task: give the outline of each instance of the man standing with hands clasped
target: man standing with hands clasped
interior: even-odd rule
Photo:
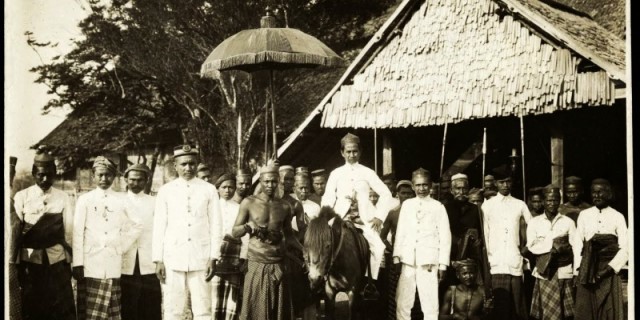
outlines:
[[[152,257],[156,265],[156,274],[161,282],[165,284],[164,291],[164,320],[181,319],[184,311],[188,292],[191,298],[192,311],[194,320],[211,319],[211,288],[209,282],[214,274],[216,262],[220,255],[220,245],[222,237],[222,223],[218,193],[213,185],[195,177],[199,153],[197,149],[188,145],[174,147],[174,160],[178,178],[162,186],[157,194],[154,221]]]
[[[442,204],[429,196],[431,184],[431,176],[428,171],[421,168],[413,172],[412,177],[413,187],[417,197],[405,201],[401,207],[393,253],[393,259],[396,269],[401,269],[396,296],[396,318],[400,320],[405,319],[410,319],[411,309],[414,304],[416,287],[420,298],[421,308],[425,319],[438,320],[439,307],[438,294],[438,285],[443,280],[446,269],[450,262],[451,234],[447,212]]]

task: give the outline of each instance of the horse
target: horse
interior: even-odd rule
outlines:
[[[304,255],[305,263],[308,269],[308,276],[312,292],[325,296],[325,308],[327,319],[335,319],[335,296],[340,292],[346,293],[349,298],[349,319],[353,315],[360,315],[359,311],[362,300],[360,294],[365,284],[365,271],[369,257],[369,247],[361,233],[352,226],[345,222],[329,207],[324,206],[321,210],[318,217],[309,222],[304,238]],[[331,226],[328,222],[333,219]]]

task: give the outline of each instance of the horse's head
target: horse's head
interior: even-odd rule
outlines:
[[[319,288],[325,275],[329,272],[330,264],[333,252],[333,239],[331,226],[327,223],[335,214],[331,208],[327,207],[323,207],[318,217],[309,222],[304,238],[304,257],[309,271],[308,276],[310,281],[311,289],[315,291]]]

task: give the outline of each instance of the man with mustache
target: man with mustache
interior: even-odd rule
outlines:
[[[158,191],[155,208],[152,254],[153,260],[156,264],[156,275],[164,285],[164,320],[181,319],[187,302],[187,296],[191,297],[191,310],[194,320],[211,320],[211,287],[209,282],[214,275],[216,263],[220,256],[220,246],[222,239],[222,221],[219,196],[215,186],[196,177],[196,170],[199,160],[199,151],[188,144],[174,148],[173,159],[178,178],[162,186]]]
[[[31,173],[37,184],[16,193],[14,200],[15,213],[19,219],[16,231],[17,245],[11,263],[16,263],[22,292],[23,319],[76,319],[71,279],[71,248],[73,229],[73,214],[68,195],[64,192],[52,187],[56,172],[56,168],[53,157],[43,151],[39,150],[35,157]]]
[[[577,288],[575,310],[575,319],[586,320],[621,319],[625,317],[623,306],[622,286],[619,272],[628,260],[628,230],[624,215],[609,206],[613,196],[610,183],[604,179],[595,179],[591,186],[591,195],[594,206],[579,213],[577,226],[574,252],[574,276],[577,276]]]

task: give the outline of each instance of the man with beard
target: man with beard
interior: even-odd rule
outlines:
[[[476,320],[488,318],[492,304],[491,298],[486,296],[484,290],[477,284],[478,270],[477,262],[471,259],[467,259],[459,261],[453,261],[452,265],[456,273],[458,285],[453,285],[448,287],[445,293],[440,310],[439,320],[450,320],[471,319]]]
[[[56,174],[56,167],[52,157],[40,149],[33,160],[32,175],[37,184],[16,193],[13,206],[18,219],[17,223],[15,251],[12,255],[15,259],[12,263],[16,263],[19,283],[22,288],[22,315],[24,319],[76,319],[73,294],[71,283],[71,247],[73,231],[73,216],[68,195],[64,192],[52,187]]]
[[[162,319],[161,310],[162,295],[160,283],[155,274],[155,266],[152,260],[151,252],[153,228],[153,220],[155,205],[155,198],[144,193],[143,191],[150,177],[150,170],[145,164],[134,164],[126,169],[124,174],[128,188],[126,197],[127,203],[127,212],[131,218],[142,223],[142,233],[129,250],[123,254],[122,275],[121,279],[122,287],[122,320],[129,320],[146,319],[153,320],[158,320]]]
[[[278,168],[274,166],[266,166],[261,169],[260,182],[262,186],[261,191],[258,195],[249,196],[242,201],[239,214],[232,231],[232,235],[237,238],[250,234],[248,253],[248,268],[244,280],[242,309],[240,318],[248,320],[272,320],[293,319],[293,311],[289,289],[289,283],[284,271],[284,258],[285,254],[284,239],[294,239],[291,227],[292,209],[288,202],[276,197],[279,179]],[[298,244],[297,249],[302,251],[302,246]]]
[[[558,213],[558,208],[560,204],[560,192],[558,187],[550,185],[543,189],[542,193],[544,201],[544,213],[531,219],[527,227],[527,249],[536,256],[536,265],[533,271],[533,275],[536,279],[533,294],[531,310],[531,316],[536,319],[545,319],[559,320],[568,319],[574,316],[573,289],[573,259],[572,248],[575,242],[575,224],[571,219]]]
[[[251,173],[243,169],[239,169],[236,174],[236,189],[234,194],[232,200],[239,204],[241,203],[243,199],[250,195],[251,183],[251,177],[252,179]]]
[[[469,258],[479,262],[487,261],[483,253],[483,240],[480,208],[468,202],[468,196],[469,186],[468,177],[464,174],[458,173],[451,178],[451,193],[454,200],[445,205],[446,210],[449,218],[452,237],[451,256],[451,261],[463,260]],[[455,272],[450,268],[444,281],[444,285],[441,290],[457,283]],[[480,274],[480,282],[488,276],[485,263],[481,263]]]
[[[575,310],[575,319],[585,320],[624,319],[623,301],[621,280],[618,274],[628,260],[628,232],[626,222],[622,214],[609,206],[613,196],[610,183],[604,179],[595,179],[591,186],[591,194],[594,206],[579,213],[577,226],[574,252],[574,276],[577,276],[577,288]]]
[[[139,237],[144,227],[138,221],[132,219],[138,219],[128,212],[126,196],[111,189],[116,173],[116,167],[114,163],[105,157],[99,156],[94,160],[93,167],[94,177],[98,185],[96,189],[80,196],[77,202],[74,216],[73,233],[73,274],[78,283],[78,296],[86,294],[86,300],[78,298],[79,305],[82,301],[88,319],[108,319],[112,320],[121,318],[121,276],[123,260],[123,255]]]
[[[583,210],[587,209],[592,206],[584,201],[583,200],[583,192],[582,179],[574,176],[570,176],[565,179],[564,190],[564,194],[566,198],[567,202],[561,204],[559,209],[559,213],[567,216],[576,222],[578,218],[578,214]]]
[[[220,246],[222,238],[222,219],[219,196],[215,186],[196,177],[196,170],[199,160],[199,150],[189,145],[174,147],[174,165],[179,177],[161,187],[156,198],[152,254],[153,260],[156,264],[156,274],[164,287],[164,320],[182,319],[187,301],[187,297],[191,297],[191,310],[194,320],[211,320],[211,287],[209,281],[213,277],[216,263],[220,256]]]
[[[493,311],[496,318],[515,320],[523,320],[527,318],[525,298],[522,288],[523,265],[524,261],[521,252],[525,251],[527,244],[523,241],[526,231],[526,223],[531,219],[531,215],[525,203],[521,200],[515,198],[510,194],[512,185],[511,173],[505,165],[494,170],[495,178],[498,191],[497,195],[486,201],[482,204],[484,235],[488,256],[495,307]]]
[[[325,191],[327,180],[326,174],[324,169],[318,169],[311,172],[313,191],[309,197],[310,200],[316,202],[319,206]]]

